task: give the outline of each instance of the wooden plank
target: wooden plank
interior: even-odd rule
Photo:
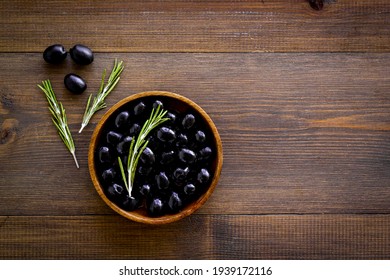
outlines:
[[[390,215],[385,215],[274,215],[267,216],[247,215],[194,215],[176,223],[158,227],[142,225],[128,221],[118,216],[106,216],[32,217],[1,217],[2,221],[0,229],[0,259],[390,259]]]
[[[126,68],[117,89],[107,99],[108,107],[132,93],[150,90],[166,90],[179,93],[192,99],[207,111],[218,127],[224,147],[224,163],[220,182],[210,200],[199,212],[205,214],[328,213],[390,213],[390,148],[389,144],[390,116],[389,76],[390,54],[143,54],[98,54],[93,64],[83,68],[74,66],[69,60],[62,66],[45,65],[40,54],[0,54],[0,70],[3,76],[0,82],[0,122],[1,130],[0,153],[0,215],[62,215],[107,214],[112,212],[100,199],[92,186],[87,167],[87,155],[89,142],[93,129],[103,112],[99,112],[82,134],[77,134],[88,94],[96,92],[99,86],[102,69],[111,67],[114,57],[123,58]],[[51,79],[59,99],[65,106],[70,127],[75,139],[77,154],[81,168],[77,170],[70,155],[60,141],[51,122],[45,98],[35,85],[47,77]],[[86,94],[79,96],[70,95],[63,87],[63,77],[72,70],[86,78],[89,87]]]
[[[261,1],[257,0],[237,1],[156,1],[78,1],[77,6],[71,1],[45,1],[0,1],[0,52],[41,52],[48,46],[55,43],[63,43],[68,49],[76,43],[84,43],[99,52],[319,52],[390,52],[390,37],[389,24],[390,2],[386,0],[344,0],[326,4],[322,11],[316,11],[311,8],[306,0],[285,1],[281,0]]]

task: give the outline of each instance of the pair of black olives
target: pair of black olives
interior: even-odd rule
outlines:
[[[72,59],[76,64],[83,65],[87,65],[93,62],[94,56],[92,51],[87,46],[80,44],[75,44],[69,51],[70,55]],[[43,57],[45,61],[51,64],[58,64],[65,60],[67,56],[67,52],[64,46],[60,44],[55,44],[46,48],[43,54]]]
[[[87,46],[79,44],[75,44],[69,51],[71,57],[74,62],[79,65],[87,65],[93,62],[94,58],[93,52]],[[51,64],[58,64],[65,60],[67,56],[67,52],[62,44],[55,44],[46,48],[43,54],[43,57],[45,61]],[[70,73],[65,76],[64,80],[64,84],[67,89],[71,92],[75,94],[79,94],[83,93],[86,89],[87,85],[84,79],[74,73]]]

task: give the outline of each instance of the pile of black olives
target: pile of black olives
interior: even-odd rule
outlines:
[[[87,65],[93,62],[94,58],[93,52],[87,46],[79,44],[75,44],[69,51],[71,57],[74,62],[79,65]],[[59,64],[65,60],[67,56],[67,52],[64,46],[60,44],[55,44],[46,48],[43,53],[43,57],[46,62],[52,64]],[[75,94],[81,94],[86,90],[87,86],[86,82],[79,76],[75,74],[71,73],[65,76],[64,80],[64,84],[67,89],[71,92]]]
[[[155,217],[181,211],[187,204],[195,200],[206,191],[213,177],[213,165],[216,155],[216,148],[211,131],[202,116],[191,108],[179,111],[172,107],[173,103],[169,97],[163,96],[156,101],[156,97],[151,96],[135,100],[121,107],[107,119],[106,123],[102,127],[95,153],[95,166],[99,180],[108,199],[125,211],[132,211],[143,207],[150,217]],[[150,115],[152,109],[159,105],[169,112],[165,115],[170,119],[154,129],[147,137],[148,145],[141,155],[137,166],[132,193],[129,195],[122,178],[118,160],[118,155],[125,164],[127,160],[130,144],[133,137],[137,137],[144,123]]]

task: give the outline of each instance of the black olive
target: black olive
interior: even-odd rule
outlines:
[[[179,147],[186,145],[187,145],[188,141],[188,139],[187,135],[186,135],[182,133],[181,133],[177,136],[176,141],[176,145]]]
[[[107,188],[107,196],[111,198],[112,199],[114,199],[119,198],[124,192],[124,188],[120,185],[115,183],[111,185]]]
[[[111,156],[111,152],[109,148],[107,147],[101,147],[99,150],[99,160],[101,163],[105,163],[110,162],[112,158]]]
[[[183,118],[182,123],[183,128],[188,129],[190,129],[195,123],[195,119],[194,115],[190,114],[188,114]]]
[[[201,143],[205,142],[206,138],[206,136],[204,132],[200,130],[198,130],[195,135],[196,142],[197,141]]]
[[[130,117],[129,113],[126,111],[122,111],[124,112],[119,113],[115,119],[115,125],[117,128],[121,128],[127,125]]]
[[[127,211],[132,211],[140,207],[141,205],[142,200],[138,197],[134,197],[132,196],[126,195],[122,201],[120,203],[121,208]]]
[[[161,172],[155,177],[157,186],[160,189],[166,189],[168,188],[170,183],[168,178],[165,172]]]
[[[135,123],[130,127],[130,128],[129,132],[130,136],[134,136],[140,132],[141,128],[141,126],[139,124]]]
[[[176,137],[175,132],[171,129],[167,127],[162,127],[158,130],[157,135],[157,137],[160,141],[165,142],[172,142]]]
[[[202,168],[198,174],[197,177],[197,179],[199,183],[203,184],[209,181],[210,177],[210,175],[207,169]]]
[[[65,87],[71,92],[75,94],[80,94],[84,92],[86,90],[87,86],[86,82],[79,76],[75,74],[71,73],[65,76],[64,81]]]
[[[195,193],[196,188],[193,184],[189,183],[191,184],[187,184],[184,188],[184,193],[189,196]]]
[[[65,60],[67,53],[63,45],[58,44],[54,44],[46,48],[44,52],[43,53],[43,57],[46,62],[52,64],[58,64]]]
[[[150,216],[160,216],[164,214],[164,205],[163,201],[159,198],[154,198],[150,203],[147,208],[148,212]]]
[[[202,149],[199,152],[200,156],[202,159],[206,159],[210,158],[210,157],[212,154],[212,149],[210,147],[206,147]]]
[[[138,168],[138,172],[140,175],[147,176],[150,174],[153,169],[151,166],[141,166]]]
[[[80,44],[76,44],[70,50],[70,55],[73,60],[76,64],[83,65],[87,65],[93,62],[94,58],[93,52],[87,46]]]
[[[179,211],[182,207],[182,201],[179,196],[178,193],[174,192],[173,191],[170,197],[169,196],[168,204],[169,208],[174,212],[175,212]]]
[[[170,120],[168,122],[172,124],[173,124],[175,123],[177,118],[175,114],[171,112],[166,112],[168,113],[164,116]]]
[[[160,100],[156,100],[153,104],[153,108],[156,109],[157,109],[157,108],[159,105],[162,110],[164,108],[163,104]]]
[[[150,193],[151,188],[149,184],[145,184],[141,186],[140,191],[139,191],[141,195],[146,196]]]
[[[103,171],[102,175],[102,179],[107,182],[111,182],[115,177],[116,176],[116,172],[114,168],[110,168],[108,169],[104,171]]]
[[[160,163],[163,165],[171,163],[174,159],[175,158],[175,154],[174,151],[170,151],[168,152],[164,152],[161,154],[161,158]]]
[[[122,134],[112,131],[109,131],[106,136],[107,143],[114,145],[118,144],[122,138]]]
[[[182,162],[187,163],[193,163],[196,159],[196,155],[193,151],[189,149],[184,148],[179,151],[179,158]]]
[[[148,147],[147,146],[141,154],[140,157],[141,162],[147,165],[152,165],[155,161],[155,156],[152,150]]]
[[[182,182],[186,179],[188,174],[189,174],[189,168],[187,167],[184,169],[180,168],[176,168],[173,173],[173,175],[174,179],[178,181],[178,182]]]
[[[130,136],[126,136],[122,141],[118,143],[117,148],[118,153],[121,154],[126,154],[126,156],[129,152],[130,145],[132,140],[132,137]]]
[[[146,107],[146,105],[142,102],[138,103],[134,108],[134,115],[138,116],[142,114],[144,111]]]

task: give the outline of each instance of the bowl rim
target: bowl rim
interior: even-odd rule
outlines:
[[[200,208],[209,198],[214,191],[218,183],[222,168],[223,162],[223,157],[222,142],[218,131],[214,123],[208,114],[200,106],[190,99],[179,94],[166,91],[143,91],[145,92],[136,93],[124,98],[112,106],[101,118],[95,128],[91,137],[88,153],[88,164],[90,176],[97,193],[110,208],[122,216],[130,220],[141,223],[154,225],[165,224],[177,221],[188,216]],[[214,137],[214,143],[217,148],[215,169],[213,177],[207,191],[196,200],[190,203],[191,207],[186,207],[180,212],[171,214],[167,214],[160,217],[149,217],[142,215],[134,211],[125,211],[108,199],[104,192],[102,187],[99,182],[94,165],[95,151],[97,147],[97,140],[103,126],[109,117],[119,108],[129,102],[142,98],[152,96],[161,96],[175,99],[185,103],[200,114],[208,125]]]

